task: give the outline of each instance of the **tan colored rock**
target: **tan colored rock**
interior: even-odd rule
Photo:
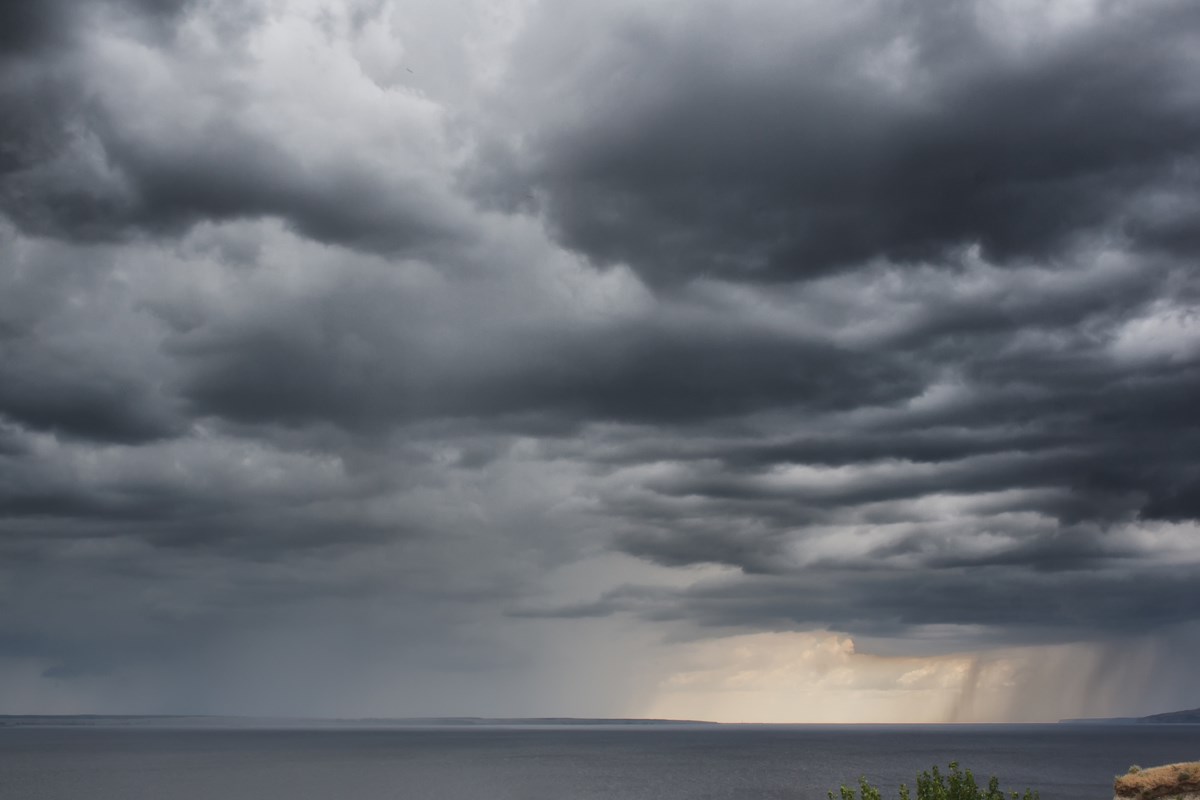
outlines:
[[[1200,762],[1183,762],[1146,769],[1132,768],[1127,774],[1117,777],[1114,782],[1115,800],[1155,800],[1159,798],[1178,798],[1178,800],[1200,800]]]

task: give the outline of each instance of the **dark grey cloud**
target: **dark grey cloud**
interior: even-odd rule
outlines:
[[[115,13],[124,18],[158,27],[160,32],[167,27],[189,6],[197,4],[192,0],[91,0],[87,3],[75,3],[70,0],[43,0],[34,4],[17,0],[4,0],[0,5],[0,58],[27,57],[43,50],[64,47],[70,44],[80,26],[85,25],[98,12]]]
[[[770,9],[759,15],[716,10],[707,5],[632,15],[582,14],[569,3],[546,15],[542,24],[565,32],[556,37],[537,27],[514,75],[523,121],[511,149],[481,165],[481,184],[499,197],[535,199],[563,241],[601,263],[628,262],[654,284],[705,275],[783,281],[852,267],[875,256],[905,261],[941,258],[958,247],[975,244],[996,261],[1054,257],[1085,233],[1098,231],[1170,242],[1186,236],[1179,211],[1149,212],[1140,195],[1152,190],[1194,197],[1199,117],[1192,59],[1198,12],[1189,3],[1107,4],[1077,29],[1017,46],[985,14],[982,4],[879,4],[807,18]],[[782,25],[791,35],[759,29],[759,23]],[[539,79],[566,71],[570,81]]]
[[[368,167],[350,163],[327,170],[316,170],[278,150],[268,138],[238,130],[235,125],[223,126],[181,151],[172,144],[157,153],[146,142],[123,140],[116,121],[99,119],[92,124],[101,138],[109,168],[116,170],[120,180],[68,185],[42,190],[39,175],[10,177],[10,216],[25,228],[38,233],[84,239],[107,239],[141,231],[157,235],[178,234],[199,221],[277,216],[292,222],[301,232],[316,239],[387,252],[415,250],[440,238],[453,238],[456,225],[422,196],[398,197]]]
[[[6,269],[0,280],[0,419],[29,429],[99,441],[135,444],[180,435],[188,425],[177,411],[178,403],[164,387],[165,365],[156,355],[153,343],[145,340],[157,331],[114,290],[107,260],[101,255],[48,248],[33,254],[12,230],[0,230],[0,246],[6,254]],[[109,302],[115,302],[120,311],[115,313]]]
[[[822,341],[804,341],[754,330],[706,330],[670,323],[641,322],[579,334],[554,329],[525,331],[472,331],[466,321],[464,337],[481,339],[462,351],[391,320],[369,295],[356,295],[333,307],[335,316],[302,313],[266,329],[233,331],[214,338],[182,339],[175,349],[194,365],[183,391],[197,414],[212,414],[244,422],[331,422],[352,430],[385,427],[407,420],[444,417],[520,417],[531,414],[567,432],[581,424],[611,421],[674,424],[740,415],[780,407],[826,410],[852,404],[884,403],[910,396],[923,386],[921,371]],[[355,328],[354,343],[338,335]]]
[[[1054,574],[1027,571],[1012,565],[940,568],[916,582],[908,570],[881,568],[878,564],[860,569],[828,568],[798,576],[749,576],[733,580],[701,583],[679,593],[637,586],[622,586],[589,603],[519,612],[537,618],[579,619],[625,615],[661,623],[674,622],[698,625],[701,632],[761,630],[849,630],[890,650],[905,651],[922,641],[924,652],[951,651],[964,647],[1073,641],[1085,630],[1087,637],[1103,636],[1114,639],[1145,634],[1149,630],[1181,629],[1194,622],[1197,611],[1194,593],[1189,590],[1190,568],[1163,566],[1144,573],[1159,590],[1131,597],[1129,578],[1119,567]],[[1131,603],[1138,607],[1138,616],[1128,614]]]
[[[759,631],[831,629],[909,653],[1190,633],[1200,505],[1200,286],[1196,274],[1197,10],[1179,1],[1036,9],[1001,3],[748,5],[740,11],[666,0],[649,6],[546,4],[515,12],[513,26],[462,33],[477,15],[368,2],[280,15],[197,3],[2,4],[0,115],[0,662],[58,688],[145,685],[144,706],[195,711],[308,703],[331,675],[352,676],[321,710],[441,699],[464,713],[532,713],[554,670],[579,670],[616,695],[628,688],[596,653],[639,641]],[[293,684],[280,684],[283,664],[301,664]]]
[[[168,404],[155,397],[152,388],[131,377],[99,374],[87,364],[68,357],[56,364],[43,362],[35,366],[28,363],[29,349],[13,342],[0,343],[5,364],[0,373],[0,414],[9,420],[32,428],[97,440],[135,443],[170,436],[180,432],[180,421],[171,411]],[[49,354],[39,353],[44,358]]]
[[[33,46],[38,42],[45,39],[55,28],[55,20],[49,8],[43,8],[41,4],[22,3],[17,0],[9,0],[0,7],[0,30],[4,31],[0,44],[6,53],[17,52]]]
[[[17,56],[0,82],[5,144],[0,151],[0,207],[11,221],[32,234],[79,241],[116,241],[139,235],[176,237],[202,221],[278,217],[314,239],[388,253],[415,252],[437,241],[464,237],[460,206],[422,169],[425,130],[396,146],[419,151],[383,164],[363,160],[353,144],[335,151],[303,152],[281,148],[277,116],[296,113],[294,108],[272,111],[262,98],[249,97],[238,79],[213,81],[213,70],[253,70],[254,59],[237,27],[255,21],[253,10],[237,14],[184,0],[116,0],[94,4],[50,3],[14,10],[13,48]],[[227,46],[223,52],[189,51],[196,43],[178,41],[175,28],[190,13],[198,13]],[[142,63],[95,64],[112,53],[84,46],[87,34],[99,31],[133,45]],[[144,116],[129,108],[129,95],[140,90],[154,94],[143,98],[155,111]],[[154,71],[168,85],[136,85]],[[192,93],[205,96],[209,108],[188,107]],[[346,117],[347,128],[377,123]],[[414,109],[422,104],[416,97],[408,99]]]
[[[1079,395],[1062,391],[1043,402],[1070,407],[1066,413],[1018,401],[1016,408],[985,402],[994,422],[1007,419],[1011,424],[968,437],[953,423],[928,428],[919,420],[908,430],[847,430],[777,444],[712,446],[670,454],[675,463],[688,465],[669,477],[647,481],[639,498],[615,504],[628,516],[630,528],[617,539],[627,551],[667,564],[717,562],[754,572],[790,570],[794,561],[780,555],[781,542],[789,541],[803,554],[807,530],[842,524],[847,530],[909,523],[915,529],[899,543],[863,555],[867,560],[893,555],[902,547],[928,568],[952,567],[959,556],[942,556],[940,542],[999,536],[1008,541],[966,561],[981,566],[1019,561],[1028,569],[1062,571],[1087,569],[1109,528],[1135,520],[1194,520],[1196,426],[1185,406],[1198,389],[1194,372],[1167,386],[1156,386],[1159,397],[1150,399],[1145,385],[1109,387],[1078,386]],[[910,502],[946,496],[982,500],[958,511],[962,528],[951,530]],[[1073,539],[1079,551],[1063,550],[1059,534],[1085,523],[1099,525]],[[1012,522],[1013,515],[1037,515],[1050,527],[1026,529]],[[787,469],[810,469],[809,476],[786,481]],[[654,458],[654,450],[635,451],[629,458]]]

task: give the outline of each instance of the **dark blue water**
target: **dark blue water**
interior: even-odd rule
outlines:
[[[889,790],[929,766],[957,760],[983,778],[996,773],[1005,789],[1037,788],[1045,800],[1109,800],[1113,776],[1133,764],[1149,765],[1200,758],[1200,726],[743,726],[688,729],[658,728],[522,728],[242,730],[125,728],[0,728],[0,798],[27,800],[230,800],[389,799],[468,800],[680,800],[698,798],[777,798],[820,800],[828,790],[864,774]]]

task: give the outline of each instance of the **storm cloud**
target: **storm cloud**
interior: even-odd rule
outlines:
[[[957,247],[973,245],[997,262],[1054,258],[1078,239],[1097,232],[1133,238],[1144,247],[1171,239],[1187,214],[1181,207],[1150,210],[1146,194],[1194,195],[1198,95],[1192,76],[1198,11],[1187,4],[1107,5],[1102,12],[1058,29],[1046,17],[1071,13],[1063,6],[1023,14],[1011,4],[861,3],[837,10],[752,2],[750,12],[703,4],[669,4],[621,15],[564,4],[545,17],[519,61],[517,106],[531,122],[514,133],[513,157],[528,182],[515,197],[544,197],[544,211],[561,240],[601,263],[628,262],[650,281],[685,280],[698,274],[742,280],[788,280],[852,267],[876,256],[902,262],[944,258]],[[570,79],[540,82],[533,77],[565,69]]]
[[[767,643],[776,634],[854,664],[838,635],[885,657],[930,659],[949,675],[972,654],[1081,646],[1094,655],[1142,641],[1159,676],[1181,676],[1194,648],[1200,500],[1199,80],[1200,14],[1191,2],[747,3],[734,12],[715,3],[402,3],[262,0],[232,11],[217,2],[0,3],[0,678],[0,710],[133,710],[351,714],[640,714],[657,707],[680,641],[710,656],[725,638]],[[1062,714],[1145,713],[1188,698],[1186,680],[1142,685]]]

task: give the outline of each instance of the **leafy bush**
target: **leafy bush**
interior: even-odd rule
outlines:
[[[916,800],[1011,800],[1039,800],[1038,792],[1028,789],[1022,794],[1013,791],[1008,795],[1000,790],[998,779],[992,775],[985,788],[979,786],[970,770],[961,770],[957,762],[950,762],[948,774],[943,774],[936,765],[916,777]],[[841,786],[837,798],[832,791],[828,792],[829,800],[882,800],[881,792],[877,787],[870,784],[865,777],[860,778],[858,793],[853,787]],[[899,800],[913,800],[908,786],[902,783],[899,789]]]

